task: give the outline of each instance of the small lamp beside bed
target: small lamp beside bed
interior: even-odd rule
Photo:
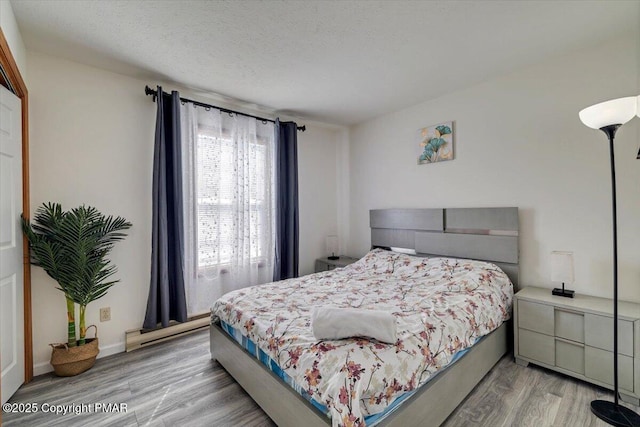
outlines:
[[[565,283],[572,284],[574,281],[574,273],[573,254],[572,252],[558,251],[553,251],[551,254],[551,278],[552,282],[558,282],[562,283],[562,287],[553,289],[552,294],[554,295],[571,298],[574,298],[575,291],[565,289]]]
[[[326,251],[332,255],[327,256],[329,260],[336,260],[340,258],[336,253],[338,253],[338,236],[334,235],[330,235],[326,237]]]

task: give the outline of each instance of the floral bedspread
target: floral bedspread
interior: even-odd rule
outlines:
[[[444,258],[422,258],[375,249],[360,260],[344,268],[230,292],[215,302],[212,308],[213,314],[248,337],[275,361],[307,393],[330,409],[333,426],[365,426],[364,417],[381,412],[396,398],[421,386],[437,371],[448,364],[457,352],[470,346],[479,338],[498,328],[510,315],[513,292],[512,284],[504,272],[496,266],[487,262]],[[398,341],[393,345],[363,338],[319,342],[313,336],[310,324],[311,310],[317,306],[349,307],[390,311],[397,319]]]

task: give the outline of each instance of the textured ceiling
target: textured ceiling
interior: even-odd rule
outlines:
[[[432,1],[416,2],[394,1],[268,1],[258,2],[236,1],[51,1],[11,0],[26,48],[147,80],[151,86],[159,80],[173,82],[198,92],[210,92],[233,99],[243,107],[336,124],[353,124],[418,103],[565,52],[601,42],[623,33],[633,33],[640,24],[640,1]]]

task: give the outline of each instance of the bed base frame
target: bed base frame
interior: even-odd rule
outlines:
[[[396,247],[415,250],[417,255],[430,256],[436,255],[490,261],[501,267],[510,278],[514,286],[514,293],[518,288],[519,265],[518,234],[519,225],[518,207],[500,208],[406,209],[383,209],[370,211],[371,242],[373,247]],[[454,410],[511,347],[511,322],[506,322],[471,348],[465,355],[426,384],[378,425],[388,427],[427,426],[440,426]],[[214,321],[210,329],[210,342],[212,359],[217,360],[261,407],[279,427],[297,427],[301,425],[312,427],[327,427],[331,420],[288,386],[231,338]]]

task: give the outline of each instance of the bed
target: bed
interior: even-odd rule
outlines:
[[[215,319],[211,328],[211,353],[279,426],[312,425],[325,426],[376,425],[440,425],[507,350],[507,325],[512,297],[518,274],[518,208],[474,208],[468,209],[394,209],[370,211],[372,248],[401,248],[414,250],[420,258],[375,249],[361,260],[346,268],[234,292],[223,297],[214,304]],[[398,319],[399,341],[393,345],[360,338],[337,341],[316,341],[309,332],[309,307],[322,305],[347,307],[382,308],[393,312]],[[425,317],[425,313],[446,313],[451,318]],[[458,258],[468,258],[492,262],[488,263]]]

